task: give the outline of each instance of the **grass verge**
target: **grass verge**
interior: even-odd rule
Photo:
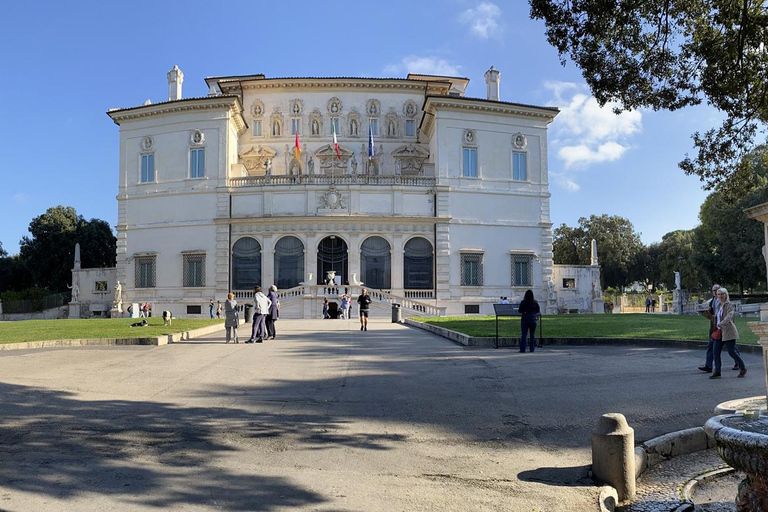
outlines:
[[[0,322],[0,343],[13,343],[35,341],[78,339],[130,338],[139,338],[152,337],[176,333],[213,325],[220,323],[223,329],[223,320],[197,319],[174,319],[171,327],[164,327],[162,318],[158,317],[147,318],[149,325],[145,327],[129,327],[139,320],[130,318],[108,319],[88,319],[36,320]]]
[[[708,333],[708,320],[702,316],[646,314],[614,314],[580,315],[562,315],[544,316],[537,330],[537,338],[541,328],[544,337],[561,338],[622,338],[696,340],[706,341]],[[496,333],[496,321],[494,316],[482,317],[427,317],[418,320],[476,337],[494,337]],[[505,317],[499,319],[499,336],[508,337],[520,336],[520,317]],[[758,320],[754,318],[736,318],[736,325],[740,335],[738,343],[745,344],[757,344],[758,337],[749,329],[747,323]]]

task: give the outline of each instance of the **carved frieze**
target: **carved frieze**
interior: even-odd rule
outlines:
[[[338,191],[334,185],[330,185],[329,190],[318,197],[318,210],[347,210],[347,202],[343,194],[339,191]]]
[[[250,176],[261,175],[265,175],[267,161],[270,161],[274,159],[277,153],[271,148],[264,146],[253,146],[239,155],[241,163],[243,164]]]
[[[429,159],[429,152],[421,146],[414,144],[408,144],[397,148],[390,153],[397,163],[400,170],[400,174],[405,175],[423,175],[423,164]]]

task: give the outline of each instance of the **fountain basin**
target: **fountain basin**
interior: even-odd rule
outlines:
[[[707,421],[704,428],[708,435],[715,439],[718,453],[722,459],[732,467],[747,473],[747,478],[740,484],[736,503],[738,512],[758,512],[768,510],[768,417],[755,414],[730,414],[715,416]]]

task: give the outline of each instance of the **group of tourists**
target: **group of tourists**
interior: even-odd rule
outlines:
[[[734,363],[732,370],[739,370],[737,377],[742,378],[746,375],[747,371],[735,341],[740,337],[734,321],[735,307],[730,301],[728,290],[715,283],[712,288],[713,297],[709,300],[707,309],[704,314],[710,321],[709,336],[704,366],[699,367],[699,370],[713,374],[708,378],[713,379],[721,378],[721,369],[722,365],[721,358],[722,348],[726,348]]]
[[[359,310],[359,315],[361,326],[361,331],[367,331],[368,320],[370,311],[370,305],[372,301],[367,289],[363,288],[357,299]],[[351,319],[351,314],[352,298],[350,294],[345,293],[339,296],[340,302],[338,309],[338,318],[345,319]],[[323,319],[329,319],[333,317],[331,310],[331,304],[326,296],[323,301],[322,316]]]
[[[261,287],[257,285],[254,289],[254,311],[252,321],[251,335],[244,343],[263,343],[264,339],[276,339],[275,323],[279,318],[279,308],[280,304],[277,294],[277,286],[271,285],[266,296],[262,291]],[[232,292],[229,292],[223,308],[225,316],[226,343],[234,342],[239,343],[238,335],[239,317],[238,304]]]
[[[214,306],[214,301],[212,298],[209,302],[209,314],[211,319],[218,318],[216,319],[220,319],[222,314],[223,308],[221,301],[216,301],[216,303]],[[214,316],[214,309],[215,311],[215,318]]]

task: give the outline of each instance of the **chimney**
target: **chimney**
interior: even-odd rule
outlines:
[[[176,64],[174,68],[167,73],[168,85],[169,91],[169,95],[168,100],[171,101],[178,100],[182,99],[182,90],[183,74]]]
[[[493,66],[484,74],[487,88],[487,99],[490,100],[499,101],[499,91],[500,73],[497,69],[496,71]]]

